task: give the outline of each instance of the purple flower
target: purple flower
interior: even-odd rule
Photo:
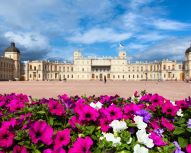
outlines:
[[[148,111],[144,110],[139,110],[138,112],[137,110],[135,114],[143,117],[143,121],[147,123],[148,123],[151,117],[151,115]]]
[[[160,128],[154,130],[154,131],[158,136],[163,137],[162,133],[165,131],[162,129],[158,129]]]
[[[174,141],[173,143],[176,147],[176,149],[174,153],[183,153],[185,152],[181,151],[181,147],[179,145],[177,141]]]
[[[190,127],[191,129],[191,119],[189,119],[187,123],[189,129]]]

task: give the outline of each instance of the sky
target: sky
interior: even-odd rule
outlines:
[[[150,61],[166,59],[181,61],[185,60],[184,53],[191,43],[191,15],[189,14],[191,6],[191,0],[34,0],[30,1],[26,0],[0,0],[0,54],[3,54],[5,48],[9,46],[11,42],[15,42],[17,47],[21,52],[22,60],[56,60],[60,61],[67,60],[72,60],[74,50],[80,50],[84,56],[118,56],[119,48],[120,43],[124,45],[124,50],[126,51],[128,60],[133,61]]]

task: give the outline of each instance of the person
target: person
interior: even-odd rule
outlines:
[[[106,83],[107,79],[106,81],[106,76],[104,76],[104,83]]]

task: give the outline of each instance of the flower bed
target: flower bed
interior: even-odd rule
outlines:
[[[18,94],[0,95],[0,153],[10,152],[17,153],[27,153],[25,152],[44,153],[88,153],[92,152],[97,153],[157,153],[155,152],[168,153],[174,152],[179,153],[186,152],[191,153],[191,98],[180,100],[173,102],[157,94],[151,94],[144,92],[140,93],[140,95],[136,92],[131,98],[125,99],[117,95],[115,96],[107,96],[94,97],[96,96],[85,97],[61,95],[56,99],[53,98],[36,100],[22,94]]]

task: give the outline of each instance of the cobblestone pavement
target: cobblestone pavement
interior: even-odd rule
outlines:
[[[8,82],[0,82],[0,94],[16,92],[17,93],[24,93],[30,95],[35,98],[39,98],[46,97],[46,98],[53,97],[57,98],[57,95],[66,93],[70,95],[93,95],[95,94],[96,96],[108,94],[106,95],[113,95],[117,94],[123,97],[128,97],[133,95],[134,91],[138,90],[136,91],[146,90],[149,92],[155,93],[159,93],[160,94],[166,98],[173,100],[187,98],[185,97],[191,96],[191,82],[189,83],[182,82],[176,81],[167,81],[165,82],[149,81],[107,81],[106,85],[104,82],[100,81],[69,81],[65,82],[61,81],[26,81],[20,82],[14,81],[12,81]]]

